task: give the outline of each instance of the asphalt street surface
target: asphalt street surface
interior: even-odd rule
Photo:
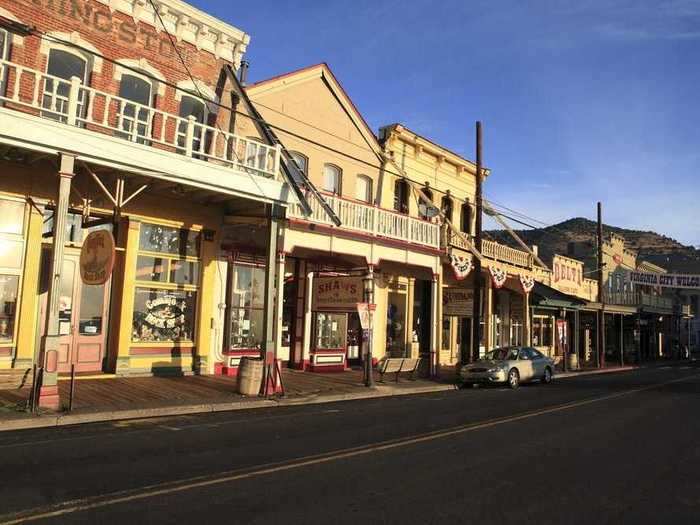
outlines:
[[[179,523],[297,523],[301,524],[418,523],[566,523],[576,524],[635,523],[700,523],[700,365],[692,364],[558,380],[551,385],[527,385],[515,391],[502,388],[481,388],[433,394],[327,404],[87,425],[77,427],[0,433],[0,523]]]

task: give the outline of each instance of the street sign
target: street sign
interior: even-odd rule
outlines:
[[[371,314],[376,308],[376,304],[366,303],[357,303],[357,309],[360,319],[361,326],[363,330],[370,330],[370,318]]]

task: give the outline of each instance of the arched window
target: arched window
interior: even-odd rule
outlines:
[[[471,205],[468,200],[462,204],[461,211],[461,231],[470,235],[471,235]]]
[[[138,143],[147,144],[150,136],[151,109],[153,102],[153,85],[147,77],[132,73],[124,73],[121,78],[119,92],[119,97],[126,100],[120,102],[119,121],[118,127],[125,132],[122,136]]]
[[[448,195],[443,196],[441,204],[441,210],[447,219],[451,222],[453,215],[453,207],[452,200]]]
[[[87,60],[80,55],[61,49],[50,49],[47,64],[47,73],[49,77],[45,78],[42,105],[45,110],[41,115],[63,122],[68,122],[68,104],[72,77],[77,77],[81,84],[87,84]],[[76,117],[80,118],[84,115],[86,95],[84,90],[79,91]]]
[[[0,29],[0,60],[9,60],[9,56],[10,38],[8,33],[6,30]],[[5,96],[5,89],[7,76],[8,72],[6,67],[2,64],[0,64],[0,96]],[[0,106],[3,104],[0,102]]]
[[[407,214],[409,211],[408,201],[409,197],[409,189],[407,181],[404,179],[396,179],[394,186],[394,210],[400,213]]]
[[[341,195],[342,175],[341,169],[336,166],[329,164],[324,165],[323,178],[323,184],[322,186],[323,190],[337,195]]]
[[[295,151],[291,151],[290,154],[292,158],[295,162],[297,166],[302,172],[306,176],[308,176],[308,158],[304,155],[300,153]]]
[[[201,149],[203,148],[204,130],[203,126],[206,122],[208,117],[208,109],[206,104],[200,99],[187,95],[183,95],[180,102],[179,115],[183,119],[178,126],[178,146],[181,148],[186,148],[188,122],[190,117],[194,117],[194,126],[192,142],[192,150],[196,156],[197,153],[206,153]],[[179,150],[180,153],[185,153],[185,150]]]
[[[371,203],[373,195],[373,182],[371,178],[365,175],[358,175],[356,179],[356,199],[364,202]]]
[[[428,207],[432,207],[433,195],[431,190],[427,188],[423,188],[422,192],[428,200],[427,201],[421,197],[419,200],[420,203],[419,208],[419,217],[425,220],[429,219],[430,217],[426,212]]]

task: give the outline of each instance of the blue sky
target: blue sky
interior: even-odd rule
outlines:
[[[323,0],[258,2],[243,5],[224,0],[192,0],[195,4],[252,35],[247,57],[251,64],[250,80],[258,80],[323,61],[329,64],[373,129],[397,121],[472,159],[475,120],[484,122],[484,160],[494,173],[486,185],[486,197],[550,224],[575,216],[594,218],[596,201],[603,200],[605,221],[618,226],[659,231],[686,243],[700,244],[698,173],[700,169],[700,0],[632,1],[604,0],[471,0]]]

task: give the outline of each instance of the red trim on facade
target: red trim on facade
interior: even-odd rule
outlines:
[[[196,347],[189,347],[185,348],[175,347],[131,347],[129,350],[129,356],[156,356],[160,355],[163,356],[178,357],[196,355]]]
[[[338,373],[346,371],[346,367],[343,363],[342,365],[338,365],[310,365],[308,369],[310,372],[321,373]]]
[[[13,347],[3,347],[5,348],[0,348],[0,357],[11,357],[13,354]]]
[[[54,410],[58,410],[60,405],[60,398],[59,394],[58,385],[54,385],[50,386],[41,386],[39,394],[39,406],[42,408],[46,408]]]
[[[346,352],[346,349],[340,348],[342,349],[313,349],[311,352],[312,355],[340,355],[345,356]]]
[[[260,356],[261,351],[257,349],[231,349],[223,351],[223,355],[232,356]]]

